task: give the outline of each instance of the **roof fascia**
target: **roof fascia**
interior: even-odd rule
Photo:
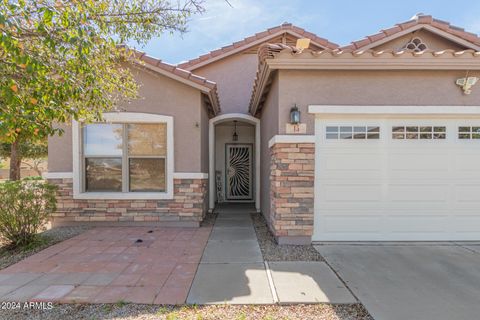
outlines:
[[[265,62],[269,69],[326,70],[480,70],[480,60],[474,62],[470,59],[440,58],[417,58],[419,57],[403,58],[399,57],[395,58],[388,58],[374,57],[367,59],[361,59],[353,57],[351,58],[315,59],[303,59],[299,58],[293,59],[269,59]]]

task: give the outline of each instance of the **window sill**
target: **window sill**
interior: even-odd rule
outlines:
[[[74,194],[73,199],[100,200],[158,200],[173,199],[173,194],[171,193],[144,192],[137,192],[123,193],[121,192],[86,192],[84,193]]]

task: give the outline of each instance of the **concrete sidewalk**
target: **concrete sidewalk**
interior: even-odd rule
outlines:
[[[219,304],[223,303],[240,304],[270,304],[274,302],[267,274],[250,215],[250,208],[232,206],[220,210],[202,258],[187,299],[187,303],[194,304]]]
[[[323,262],[303,262],[299,261],[291,262],[264,262],[250,215],[254,208],[238,205],[221,207],[211,234],[198,268],[187,299],[188,304],[220,304],[227,303],[232,304],[313,303],[325,302],[334,303],[356,303],[356,300],[328,266]]]

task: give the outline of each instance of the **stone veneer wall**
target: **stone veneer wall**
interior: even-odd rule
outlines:
[[[314,162],[315,152],[314,143],[277,143],[271,147],[271,165],[270,169],[271,186],[270,195],[271,199],[270,214],[269,220],[271,229],[278,242],[282,244],[310,244],[313,231],[314,209]]]
[[[198,226],[205,216],[207,204],[208,179],[174,179],[174,198],[163,200],[119,200],[73,199],[72,179],[48,179],[49,182],[58,186],[57,199],[57,212],[53,214],[52,219],[54,225],[69,225],[81,223],[92,223],[114,225],[160,225],[183,226]]]

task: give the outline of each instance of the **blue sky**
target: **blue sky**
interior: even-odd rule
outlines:
[[[374,33],[381,29],[391,27],[396,23],[408,20],[417,13],[422,12],[464,28],[471,32],[480,33],[480,1],[473,0],[402,0],[398,1],[384,0],[278,0],[229,0],[233,8],[228,5],[224,0],[205,0],[206,13],[192,17],[188,26],[189,32],[183,35],[175,34],[166,34],[159,38],[153,39],[144,47],[134,46],[152,56],[156,57],[173,64],[196,57],[202,54],[229,44],[266,29],[287,22],[294,24],[338,44],[347,44],[353,40],[357,40]]]

